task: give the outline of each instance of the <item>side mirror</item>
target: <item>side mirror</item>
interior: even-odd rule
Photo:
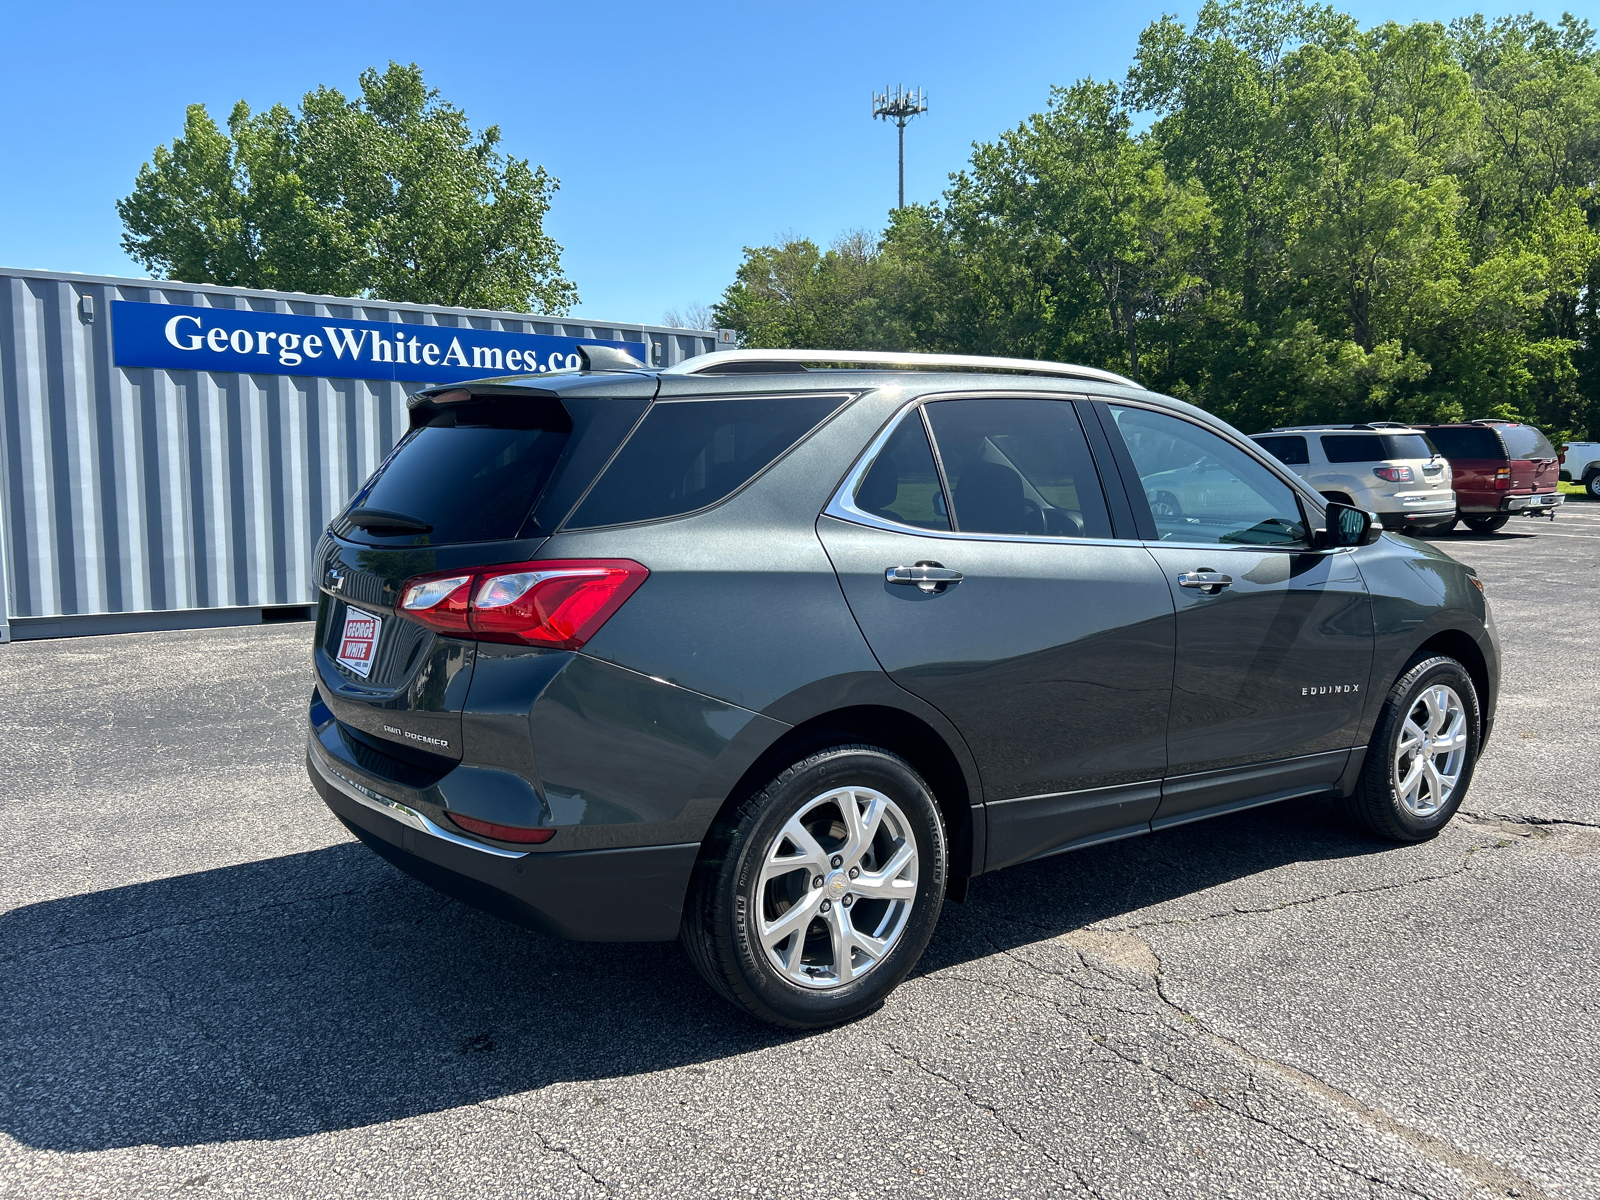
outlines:
[[[1315,548],[1322,549],[1373,545],[1378,541],[1382,533],[1381,521],[1376,513],[1337,502],[1329,502],[1326,507],[1326,528],[1314,531]]]

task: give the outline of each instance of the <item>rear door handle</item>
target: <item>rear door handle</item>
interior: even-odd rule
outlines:
[[[943,592],[948,587],[960,582],[964,577],[961,572],[943,567],[940,563],[924,560],[913,565],[887,568],[885,572],[886,582],[893,584],[913,585],[925,593],[934,594]]]
[[[1206,594],[1216,594],[1231,585],[1233,581],[1229,575],[1209,569],[1199,569],[1182,573],[1176,577],[1181,587],[1199,589]]]

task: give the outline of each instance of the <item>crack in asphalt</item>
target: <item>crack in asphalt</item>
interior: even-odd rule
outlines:
[[[1060,1171],[1070,1176],[1082,1190],[1100,1200],[1101,1194],[1074,1165],[1065,1161],[1044,1145],[1028,1137],[994,1105],[979,1098],[954,1078],[924,1063],[915,1055],[886,1040],[883,1044],[893,1053],[926,1075],[947,1085],[972,1107],[990,1116],[1024,1148],[1039,1153]]]
[[[474,1107],[487,1110],[504,1116],[521,1118],[524,1128],[534,1136],[543,1151],[565,1158],[583,1175],[599,1187],[607,1197],[613,1194],[612,1184],[587,1167],[577,1153],[566,1146],[552,1142],[538,1127],[528,1120],[528,1114],[521,1110],[505,1107],[486,1100],[477,1102]]]
[[[1373,1106],[1308,1071],[1254,1051],[1216,1031],[1175,1000],[1166,989],[1164,964],[1156,953],[1158,968],[1153,980],[1155,995],[1191,1029],[1191,1035],[1245,1060],[1252,1067],[1274,1074],[1350,1114],[1365,1128],[1392,1136],[1437,1165],[1454,1171],[1498,1196],[1522,1196],[1528,1200],[1552,1200],[1543,1190],[1494,1161],[1405,1124],[1380,1107]],[[1305,1146],[1320,1157],[1327,1157],[1316,1147],[1293,1134],[1215,1097],[1210,1099],[1248,1119],[1261,1122]],[[1376,1183],[1422,1195],[1409,1186],[1371,1179]],[[1346,1166],[1347,1170],[1370,1179],[1357,1169]]]
[[[132,939],[167,930],[183,928],[214,921],[222,921],[281,908],[356,895],[371,888],[355,887],[338,891],[268,902],[254,906],[203,915],[178,921],[149,925],[136,930],[21,950],[7,955],[0,955],[0,964],[6,964],[20,960],[88,946],[105,945]]]

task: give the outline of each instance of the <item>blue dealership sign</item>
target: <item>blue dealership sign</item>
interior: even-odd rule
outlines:
[[[466,328],[285,314],[116,300],[111,303],[115,366],[246,373],[447,383],[505,374],[539,373],[579,366],[579,345],[604,345],[626,351],[643,363],[648,362],[645,343],[503,332]]]

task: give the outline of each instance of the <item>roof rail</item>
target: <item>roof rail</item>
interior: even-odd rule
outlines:
[[[1045,361],[990,356],[817,349],[748,349],[714,352],[687,359],[663,370],[660,374],[689,375],[743,374],[762,373],[763,366],[770,366],[770,373],[791,373],[805,369],[806,363],[896,367],[920,370],[964,369],[1017,371],[1035,375],[1083,379],[1142,389],[1142,385],[1115,373],[1095,368]]]

